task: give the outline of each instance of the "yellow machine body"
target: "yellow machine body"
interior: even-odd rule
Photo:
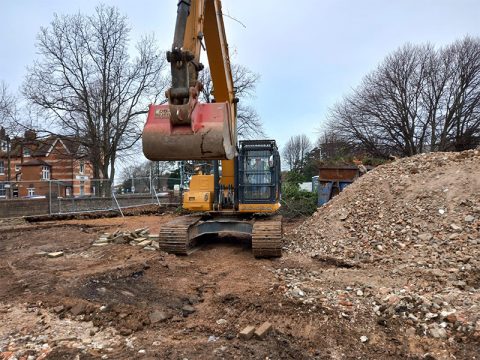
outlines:
[[[190,189],[183,194],[183,208],[187,210],[196,211],[209,211],[213,210],[214,188],[214,179],[213,175],[195,175],[191,177],[190,185]]]
[[[239,212],[244,213],[273,213],[279,210],[281,206],[279,202],[271,204],[239,204],[238,209]]]
[[[159,246],[164,251],[180,255],[190,254],[200,236],[223,233],[251,235],[252,251],[255,257],[279,257],[282,252],[282,216],[263,214],[276,212],[280,206],[281,172],[279,151],[274,140],[237,140],[237,99],[235,92],[220,0],[190,0],[177,2],[177,18],[172,49],[166,53],[171,69],[171,86],[165,94],[169,104],[151,105],[142,137],[143,151],[146,157],[154,161],[197,160],[213,162],[213,174],[192,176],[189,183],[189,189],[183,193],[183,208],[200,214],[191,214],[174,219],[161,227],[159,235]],[[212,82],[212,91],[208,94],[206,103],[199,102],[204,88],[198,73],[204,68],[200,61],[201,48],[206,50]]]

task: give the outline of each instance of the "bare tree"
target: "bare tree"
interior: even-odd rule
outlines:
[[[432,126],[432,132],[438,132],[434,146],[442,151],[449,150],[463,150],[479,144],[480,136],[480,119],[479,115],[480,107],[480,39],[467,37],[443,49],[437,60],[445,74],[443,80],[437,85],[440,100],[436,110],[436,122]]]
[[[143,162],[139,163],[138,162],[129,164],[123,167],[121,171],[121,179],[123,180],[128,179],[134,177],[160,177],[168,175],[172,170],[175,166],[175,161],[152,161],[148,160]]]
[[[259,74],[254,73],[242,65],[232,64],[232,76],[235,89],[235,95],[240,100],[237,106],[237,130],[239,138],[243,138],[264,137],[263,125],[259,116],[255,109],[246,103],[246,100],[254,97],[257,84],[260,78]],[[209,103],[213,101],[214,90],[210,70],[207,68],[200,73],[200,80],[203,84],[203,88],[201,96],[203,101]]]
[[[130,149],[141,137],[141,126],[148,109],[147,105],[155,101],[164,90],[166,85],[162,75],[165,63],[153,36],[145,37],[136,45],[137,55],[133,60],[129,54],[129,36],[130,30],[125,16],[121,15],[118,8],[100,5],[92,16],[79,13],[75,15],[55,16],[49,27],[41,28],[36,44],[40,57],[29,69],[23,88],[23,95],[42,111],[47,120],[41,131],[51,131],[53,124],[56,129],[67,135],[75,136],[88,151],[93,165],[94,177],[109,178],[112,182],[115,175],[115,162],[121,152]]]
[[[308,153],[312,150],[312,144],[308,137],[304,134],[293,136],[288,140],[282,152],[283,158],[291,171],[302,172],[305,166],[306,161]]]
[[[368,150],[376,155],[382,155],[385,151],[390,152],[395,150],[403,155],[414,155],[422,148],[425,137],[426,128],[419,121],[419,115],[421,107],[421,99],[424,82],[423,78],[425,59],[423,49],[409,45],[406,45],[386,58],[377,70],[365,77],[361,86],[356,91],[334,107],[331,113],[331,130],[344,139],[354,138]]]
[[[13,109],[14,103],[14,99],[12,95],[8,92],[8,88],[5,82],[1,81],[3,82],[0,82],[0,119],[2,119],[2,121],[6,118],[10,116],[11,116]]]
[[[0,83],[0,128],[4,128],[7,135],[12,136],[18,134],[18,127],[15,122],[17,110],[16,103],[16,99],[14,95],[10,92],[9,92],[7,84],[2,80]]]
[[[462,150],[474,147],[480,142],[480,39],[467,37],[447,47],[436,50],[430,45],[406,45],[390,55],[380,64],[376,70],[366,76],[360,86],[335,105],[330,111],[328,130],[353,147],[362,148],[373,156],[386,157],[392,154],[406,156],[429,151]]]
[[[319,159],[327,162],[335,159],[339,157],[343,157],[353,155],[357,147],[343,139],[335,133],[327,130],[320,135],[317,141],[317,147],[319,154]]]
[[[237,111],[237,129],[238,137],[242,139],[250,139],[258,137],[264,137],[265,135],[262,122],[258,114],[255,109],[251,106],[242,104],[238,104]]]

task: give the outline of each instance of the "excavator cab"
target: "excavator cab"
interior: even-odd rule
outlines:
[[[239,142],[239,152],[237,165],[238,171],[238,184],[237,188],[238,208],[240,212],[271,212],[276,211],[279,207],[281,182],[280,165],[280,158],[277,146],[274,140],[245,140]]]
[[[213,174],[193,175],[190,181],[190,189],[183,194],[183,207],[188,210],[195,211],[231,211],[245,213],[272,213],[277,211],[280,207],[281,180],[280,165],[280,157],[275,140],[241,140],[237,149],[237,155],[234,160],[213,161]]]

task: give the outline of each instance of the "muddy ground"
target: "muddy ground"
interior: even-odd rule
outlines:
[[[167,215],[60,221],[33,224],[13,223],[0,229],[0,359],[195,359],[450,359],[472,359],[479,354],[479,342],[454,339],[436,339],[406,332],[404,326],[393,319],[380,321],[371,311],[369,294],[384,286],[399,286],[407,280],[370,267],[362,268],[326,261],[319,261],[300,254],[287,254],[278,260],[254,259],[249,248],[248,239],[237,241],[228,237],[203,239],[201,248],[188,257],[178,257],[158,251],[147,251],[127,244],[92,247],[92,241],[102,233],[146,227],[156,234],[162,224],[175,216]],[[313,283],[328,294],[335,290],[339,295],[334,299],[307,299],[300,293],[292,296],[292,285],[287,281],[290,273],[309,273],[309,287]],[[237,334],[247,325],[260,325],[265,321],[272,322],[273,330],[263,339],[241,340]],[[64,256],[49,259],[42,252],[64,251]],[[297,225],[289,222],[287,228]]]

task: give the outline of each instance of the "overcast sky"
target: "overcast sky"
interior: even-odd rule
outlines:
[[[449,43],[468,34],[478,36],[480,31],[480,0],[316,0],[293,1],[255,0],[223,0],[224,13],[237,19],[246,26],[225,17],[227,37],[235,61],[262,75],[253,104],[261,115],[268,138],[275,138],[281,147],[293,135],[304,133],[314,140],[329,108],[352,88],[390,52],[407,42],[416,43],[430,42],[438,46]],[[26,69],[36,57],[35,40],[40,26],[47,26],[55,13],[92,12],[98,1],[57,0],[45,1],[0,0],[0,80],[6,81],[12,91],[16,91],[23,81]],[[170,48],[172,42],[177,0],[103,1],[116,6],[129,18],[133,40],[146,33],[155,33],[162,47],[166,50]]]

